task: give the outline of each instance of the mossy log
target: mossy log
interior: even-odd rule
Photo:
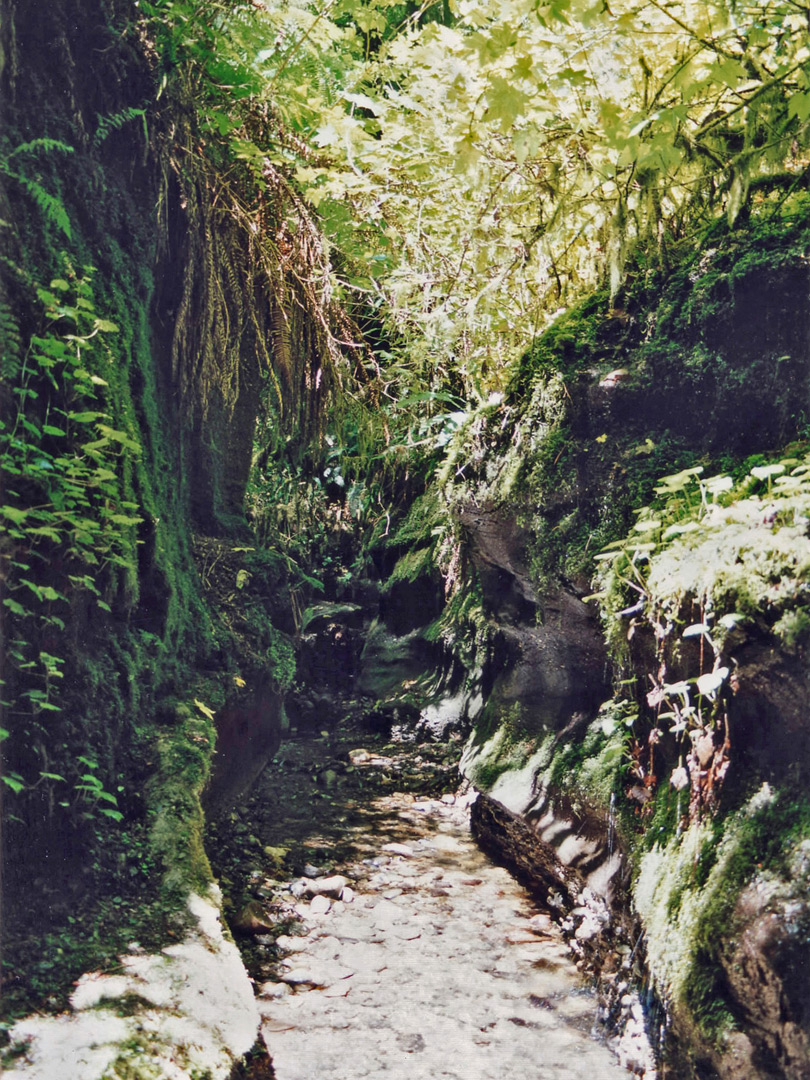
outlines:
[[[557,856],[553,847],[541,839],[526,822],[497,801],[480,793],[471,809],[471,826],[472,834],[483,851],[499,864],[505,866],[533,895],[542,904],[552,911],[566,912],[575,905],[578,895],[584,886],[584,880],[577,871],[564,865]]]

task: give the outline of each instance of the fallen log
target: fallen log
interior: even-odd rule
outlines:
[[[480,793],[471,807],[471,831],[480,848],[495,862],[509,870],[533,895],[537,901],[548,909],[561,915],[567,913],[573,908],[584,885],[584,880],[580,873],[561,862],[552,846],[541,839],[527,823],[500,803],[486,795]]]

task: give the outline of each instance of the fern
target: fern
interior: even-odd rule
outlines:
[[[35,201],[44,218],[62,230],[69,240],[71,237],[71,227],[70,220],[64,205],[60,198],[49,193],[37,182],[29,179],[17,173],[7,172],[8,176],[16,180],[25,188]]]
[[[12,381],[20,369],[20,363],[22,355],[22,344],[18,325],[8,304],[0,297],[0,379]]]
[[[60,198],[51,194],[37,182],[9,168],[9,162],[18,155],[30,153],[46,152],[73,153],[73,147],[59,140],[43,137],[20,144],[5,157],[0,157],[0,172],[8,177],[17,181],[33,198],[45,219],[61,229],[70,240],[71,236],[71,225],[66,209]]]
[[[145,109],[128,107],[119,112],[106,117],[98,116],[98,125],[92,143],[94,149],[107,139],[112,132],[120,130],[127,123],[139,118],[143,121],[145,137],[147,134]]]
[[[42,151],[51,152],[59,152],[67,154],[74,152],[74,148],[59,140],[41,137],[19,145],[3,160],[0,160],[0,169],[7,172],[6,164],[19,154]]]

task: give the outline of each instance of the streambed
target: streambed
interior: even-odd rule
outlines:
[[[583,982],[555,925],[510,875],[480,852],[469,834],[469,795],[455,795],[457,776],[450,754],[434,746],[356,746],[300,739],[284,748],[282,761],[266,772],[249,805],[231,820],[230,829],[274,863],[251,854],[245,886],[254,899],[231,914],[256,986],[263,1023],[262,1031],[279,1080],[437,1077],[452,1080],[617,1080],[628,1075],[607,1044],[594,995]],[[282,866],[300,871],[295,877],[278,873]]]

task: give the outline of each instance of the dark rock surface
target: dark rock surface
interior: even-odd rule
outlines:
[[[230,701],[216,714],[217,748],[211,779],[206,794],[206,806],[215,812],[239,801],[251,788],[280,746],[282,734],[282,696],[274,689],[270,680],[266,678],[258,681],[252,692],[241,694]]]
[[[463,528],[470,558],[481,582],[485,607],[496,628],[497,673],[489,700],[502,712],[517,704],[523,707],[529,720],[555,730],[567,725],[573,713],[593,713],[608,693],[606,648],[596,614],[571,587],[557,581],[541,591],[532,580],[529,570],[528,534],[507,511],[467,506],[456,513]]]

